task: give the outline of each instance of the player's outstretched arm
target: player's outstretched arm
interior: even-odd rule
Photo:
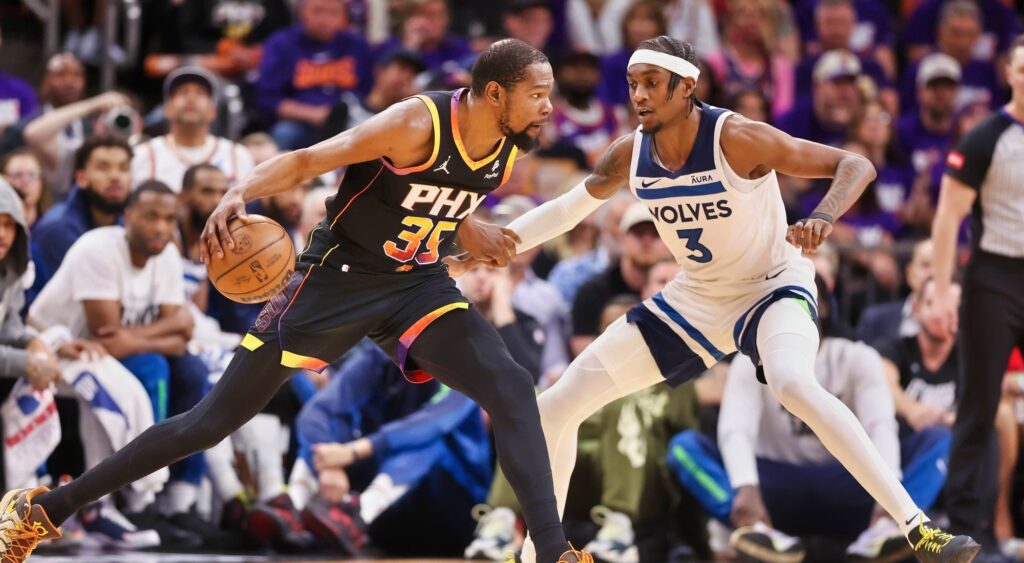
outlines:
[[[831,232],[833,222],[853,205],[876,175],[875,167],[866,158],[844,150],[793,137],[769,125],[734,115],[727,121],[722,132],[723,151],[731,167],[744,178],[758,178],[774,170],[786,175],[803,178],[834,178],[824,198],[811,215],[790,227],[787,233],[787,241],[807,252],[814,252]]]
[[[223,257],[223,247],[233,248],[233,241],[228,234],[227,223],[234,216],[245,219],[245,202],[287,191],[310,179],[340,167],[385,157],[397,167],[406,167],[421,163],[429,157],[433,147],[433,124],[429,110],[423,102],[417,99],[409,99],[394,105],[360,125],[310,147],[282,154],[262,163],[238,184],[228,191],[209,218],[200,239],[200,259],[207,264],[210,254]]]

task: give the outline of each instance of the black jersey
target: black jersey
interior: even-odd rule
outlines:
[[[450,92],[430,92],[417,96],[430,110],[434,122],[433,151],[428,161],[413,167],[397,169],[386,158],[355,164],[349,167],[336,195],[327,201],[327,216],[314,233],[308,249],[299,258],[304,263],[323,263],[346,270],[351,268],[376,272],[432,271],[441,267],[441,258],[451,251],[458,225],[479,206],[487,195],[508,180],[518,150],[508,138],[503,138],[492,154],[479,161],[473,161],[467,154],[459,133],[457,105],[467,89]],[[393,134],[402,135],[400,127]]]

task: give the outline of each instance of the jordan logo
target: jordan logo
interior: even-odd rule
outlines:
[[[497,177],[498,173],[498,168],[500,164],[500,159],[497,159],[491,169],[491,173],[485,175],[484,178],[487,179],[491,179]]]
[[[451,158],[450,154],[447,159],[443,162],[443,164],[433,170],[434,172],[443,171],[447,174],[450,174],[450,172],[447,168],[449,162]]]

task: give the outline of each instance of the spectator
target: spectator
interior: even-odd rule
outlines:
[[[72,244],[88,231],[100,227],[110,226],[119,222],[129,194],[131,180],[130,169],[132,151],[125,141],[111,137],[91,137],[75,152],[75,186],[70,192],[67,200],[54,206],[41,217],[32,230],[32,257],[35,268],[35,281],[29,292],[30,304],[46,284],[54,275]]]
[[[909,155],[916,174],[932,176],[942,162],[951,142],[954,111],[961,77],[960,66],[953,58],[941,53],[935,53],[922,59],[917,70],[917,105],[901,117],[897,125],[897,135],[905,154]],[[939,178],[933,178],[927,185],[937,187]],[[929,194],[933,209],[935,194]],[[936,174],[942,174],[940,168]]]
[[[916,336],[920,328],[913,311],[914,304],[923,283],[932,275],[933,246],[930,240],[926,239],[916,243],[913,248],[911,258],[905,269],[905,280],[910,289],[910,294],[906,299],[868,306],[862,313],[857,329],[858,338],[872,346],[876,347],[881,343],[899,338],[907,338]]]
[[[315,178],[296,186],[290,190],[278,193],[271,196],[254,200],[246,204],[247,213],[265,216],[274,220],[284,228],[293,240],[298,236],[298,230],[301,219],[305,197],[311,188],[317,183],[319,179]]]
[[[178,205],[176,194],[167,186],[155,181],[143,185],[131,193],[125,208],[125,225],[96,228],[81,236],[69,250],[60,267],[29,308],[29,316],[35,326],[64,325],[76,337],[96,340],[140,379],[149,394],[157,420],[186,411],[196,404],[206,391],[208,371],[200,359],[188,354],[186,348],[193,326],[191,314],[185,307],[182,260],[176,247],[170,243],[177,229]],[[161,531],[161,539],[181,536],[182,529],[192,535],[189,544],[198,536],[212,542],[218,533],[188,511],[196,499],[199,483],[205,468],[200,455],[187,458],[171,467],[171,482],[165,490],[166,520],[150,512],[128,515],[138,527]]]
[[[1006,4],[998,0],[970,0],[980,9],[982,21],[984,25],[981,38],[973,45],[973,58],[998,68],[1002,68],[1009,47],[1014,38],[1024,31],[1019,16]],[[907,44],[909,61],[918,61],[933,50],[939,40],[937,36],[944,10],[952,3],[945,0],[924,0],[913,12],[907,20],[903,30],[903,42]]]
[[[722,85],[724,97],[728,98],[743,89],[757,89],[763,92],[770,101],[771,115],[777,117],[784,114],[792,107],[795,98],[794,73],[794,62],[786,57],[774,32],[778,16],[775,4],[770,0],[730,0],[728,13],[724,16],[723,35],[726,39],[722,50],[702,56]]]
[[[52,205],[52,196],[43,182],[43,164],[39,156],[29,149],[17,149],[5,155],[0,163],[0,172],[8,181],[24,203],[26,226],[30,229],[38,220]]]
[[[257,106],[269,118],[272,125],[271,134],[281,149],[292,150],[310,145],[315,128],[323,124],[342,91],[368,92],[372,80],[369,48],[361,37],[345,31],[344,0],[304,0],[299,8],[299,23],[287,29],[276,32],[265,43],[257,90]]]
[[[399,26],[399,34],[385,42],[377,49],[378,53],[385,57],[396,51],[404,50],[419,55],[427,70],[440,71],[447,65],[452,64],[459,66],[464,66],[473,54],[466,39],[450,33],[449,29],[450,17],[447,0],[410,0],[407,4],[407,12]]]
[[[566,303],[574,303],[579,288],[591,278],[606,270],[619,253],[618,242],[622,235],[619,229],[625,210],[637,201],[630,193],[622,192],[613,197],[611,203],[604,205],[602,210],[598,210],[600,233],[597,246],[589,252],[559,262],[552,270],[548,279],[559,291]]]
[[[852,4],[856,19],[848,44],[842,46],[864,57],[876,60],[883,68],[890,79],[896,76],[896,58],[893,49],[895,38],[892,22],[892,16],[885,3],[874,0],[854,0]],[[828,50],[824,45],[825,40],[820,36],[819,19],[823,14],[817,10],[821,0],[802,0],[796,3],[794,9],[803,44],[809,54],[821,53]],[[837,27],[827,25],[831,30],[838,31]]]
[[[9,126],[15,124],[36,110],[38,102],[34,89],[26,82],[16,77],[0,72],[0,138],[3,138],[4,130]],[[0,36],[0,45],[2,45],[2,36]]]
[[[1006,101],[1005,93],[997,78],[996,68],[991,61],[977,60],[973,58],[974,48],[981,39],[983,23],[982,16],[977,4],[971,0],[952,0],[943,7],[937,33],[937,53],[943,53],[955,60],[960,70],[959,87],[955,103],[956,109],[978,101],[994,107]],[[916,90],[919,86],[918,80],[921,74],[920,68],[925,57],[908,65],[903,76],[901,87],[901,108],[907,112],[917,107]]]
[[[570,342],[573,355],[577,355],[600,334],[599,327],[600,315],[607,303],[615,296],[623,294],[639,296],[646,282],[651,267],[670,254],[660,239],[651,214],[645,204],[633,203],[624,213],[619,225],[621,257],[603,272],[596,275],[580,287],[572,306],[573,335]]]
[[[209,287],[205,265],[201,263],[199,250],[200,236],[207,220],[229,187],[227,176],[217,167],[207,162],[190,167],[184,174],[180,196],[181,206],[179,232],[183,260],[186,302],[193,302],[200,311],[206,311],[209,297]]]
[[[878,47],[888,58],[889,67],[883,66],[876,54],[871,52],[857,52],[852,45],[857,23],[857,15],[854,0],[819,0],[815,7],[815,23],[820,50],[807,54],[800,62],[796,70],[796,88],[797,96],[805,95],[811,92],[813,70],[822,53],[836,49],[850,50],[858,57],[864,75],[872,79],[880,92],[884,106],[891,113],[896,112],[898,101],[892,78],[895,74],[895,61],[891,47],[883,45]]]
[[[513,0],[507,4],[503,18],[504,24],[508,37],[521,40],[525,42],[536,49],[543,50],[551,40],[554,27],[554,21],[551,6],[547,0]]]
[[[754,121],[767,122],[769,118],[768,114],[767,101],[762,93],[757,90],[750,89],[748,90],[742,90],[736,94],[728,105],[729,108],[743,116]]]
[[[660,3],[656,0],[640,0],[629,4],[621,3],[628,6],[621,19],[621,28],[616,28],[616,34],[621,34],[621,47],[613,50],[609,45],[608,54],[604,55],[601,62],[601,84],[599,93],[602,100],[612,105],[632,109],[625,78],[629,59],[641,42],[667,33],[667,22]],[[698,48],[698,54],[703,56],[712,51],[704,51]],[[609,12],[612,5],[608,4],[602,12]]]
[[[756,384],[754,364],[745,356],[737,355],[730,368],[719,416],[717,447],[710,437],[694,432],[678,435],[671,441],[669,463],[675,475],[717,521],[738,528],[731,536],[734,549],[760,561],[756,553],[767,551],[774,560],[803,558],[804,548],[799,536],[816,535],[841,539],[858,538],[846,549],[849,557],[860,560],[903,559],[912,551],[896,522],[883,512],[805,425],[779,408],[766,386]],[[892,404],[878,353],[866,345],[824,333],[814,371],[820,383],[852,409],[885,460],[896,471],[904,467],[903,481],[919,506],[931,506],[942,487],[943,475],[935,445],[941,442],[940,434],[925,434],[919,440],[900,443]],[[829,294],[821,277],[817,278],[820,325],[827,326],[830,315]],[[793,486],[801,487],[801,502],[793,502]],[[829,517],[841,506],[845,518]]]
[[[557,87],[557,96],[552,101],[551,128],[556,143],[570,143],[587,154],[589,167],[593,167],[608,146],[619,134],[619,118],[612,107],[601,101],[596,94],[601,80],[600,61],[597,56],[587,53],[572,53],[565,56],[559,62],[555,76]]]
[[[857,83],[862,71],[859,59],[852,53],[846,50],[834,50],[823,54],[814,66],[813,77],[814,84],[810,99],[800,100],[792,110],[778,119],[779,128],[794,136],[833,146],[840,146],[845,142],[850,124],[861,102],[861,95]]]
[[[209,163],[223,170],[232,185],[247,175],[254,167],[253,158],[246,148],[228,139],[211,135],[210,128],[216,117],[218,95],[217,78],[201,67],[183,67],[168,75],[163,84],[164,113],[170,125],[170,133],[150,140],[137,146],[131,163],[133,187],[151,180],[161,181],[177,193],[181,191],[181,182],[186,169],[195,164]]]
[[[100,117],[110,109],[131,105],[127,97],[114,92],[109,92],[84,100],[85,78],[83,66],[73,55],[62,53],[49,58],[40,90],[43,105],[16,125],[5,130],[5,145],[8,150],[26,145],[38,151],[45,161],[44,180],[53,191],[55,200],[62,200],[68,193],[73,174],[72,163],[73,155],[84,140],[94,133]]]
[[[262,132],[248,134],[239,141],[241,145],[247,148],[253,159],[256,166],[281,153],[280,149],[271,136]]]

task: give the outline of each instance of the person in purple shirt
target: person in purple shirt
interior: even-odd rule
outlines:
[[[583,151],[587,156],[589,166],[593,167],[608,146],[619,134],[619,120],[612,106],[601,101],[595,94],[600,80],[600,62],[598,57],[589,53],[572,53],[565,56],[559,61],[555,75],[558,95],[552,99],[551,127],[557,142],[569,143]]]
[[[1005,57],[1006,50],[1014,37],[1024,32],[1019,16],[1001,0],[971,0],[979,8],[982,15],[983,29],[982,37],[977,43],[973,52],[974,58],[1002,67],[997,59]],[[937,42],[937,32],[942,10],[949,0],[924,0],[909,17],[903,30],[903,40],[908,49],[908,60],[917,61],[933,50]]]
[[[503,17],[504,27],[509,37],[523,41],[535,48],[550,54],[546,47],[554,42],[554,34],[556,22],[554,10],[551,3],[546,0],[513,0],[506,5]]]
[[[873,52],[859,52],[852,47],[857,21],[857,16],[854,0],[820,0],[815,7],[815,23],[821,51],[808,53],[796,67],[796,86],[797,96],[809,95],[812,87],[812,75],[814,67],[823,52],[838,49],[847,49],[853,51],[860,60],[863,74],[871,78],[879,90],[887,109],[891,112],[896,111],[897,95],[885,68]]]
[[[299,24],[273,34],[264,45],[259,80],[257,84],[257,105],[263,113],[276,119],[270,134],[282,149],[291,150],[307,146],[311,141],[314,130],[326,120],[343,91],[355,91],[362,94],[369,90],[372,81],[370,48],[362,38],[344,30],[345,14],[343,0],[303,0],[299,10]]]
[[[393,37],[381,45],[377,50],[379,57],[385,57],[394,51],[403,50],[418,54],[429,70],[438,72],[447,63],[463,64],[473,53],[465,39],[449,32],[450,15],[446,0],[421,0],[412,3],[410,10],[402,22],[400,35]]]
[[[777,124],[779,128],[793,136],[836,147],[840,146],[846,141],[848,128],[861,101],[861,94],[857,85],[857,80],[861,75],[862,69],[859,58],[848,50],[834,50],[823,54],[814,67],[813,76],[814,83],[811,96],[798,101],[792,110],[780,117]]]
[[[10,125],[16,123],[37,108],[38,102],[34,89],[26,82],[13,76],[0,72],[0,135],[2,135],[5,128]],[[0,44],[2,44],[2,36],[0,36]]]
[[[924,58],[919,65],[916,79],[917,93],[917,108],[904,113],[898,123],[897,129],[898,137],[905,154],[909,154],[915,171],[919,173],[932,169],[935,164],[943,160],[949,145],[953,128],[953,119],[957,94],[961,78],[960,65],[951,57],[941,53],[935,53]]]
[[[895,73],[895,56],[893,50],[895,39],[891,14],[884,4],[878,0],[853,0],[856,17],[856,24],[848,48],[859,54],[866,55],[880,60],[889,73]],[[818,17],[817,8],[822,0],[800,0],[795,4],[794,13],[801,36],[801,41],[806,47],[808,53],[820,53],[829,49],[822,44],[822,38],[816,21]]]
[[[961,71],[960,86],[956,103],[957,108],[977,102],[983,102],[994,108],[1007,100],[1005,90],[999,85],[995,67],[992,62],[979,60],[973,57],[976,47],[982,39],[983,20],[982,13],[972,0],[953,0],[946,4],[942,10],[937,32],[938,42],[938,52],[948,55],[959,63]],[[916,91],[917,87],[916,82],[920,61],[908,65],[904,73],[901,84],[901,108],[905,113],[917,108]]]
[[[601,84],[599,88],[599,97],[609,105],[629,107],[630,103],[625,78],[629,59],[641,41],[667,34],[667,24],[665,16],[660,6],[648,0],[641,0],[632,4],[622,17],[623,49],[605,56],[601,61]]]

